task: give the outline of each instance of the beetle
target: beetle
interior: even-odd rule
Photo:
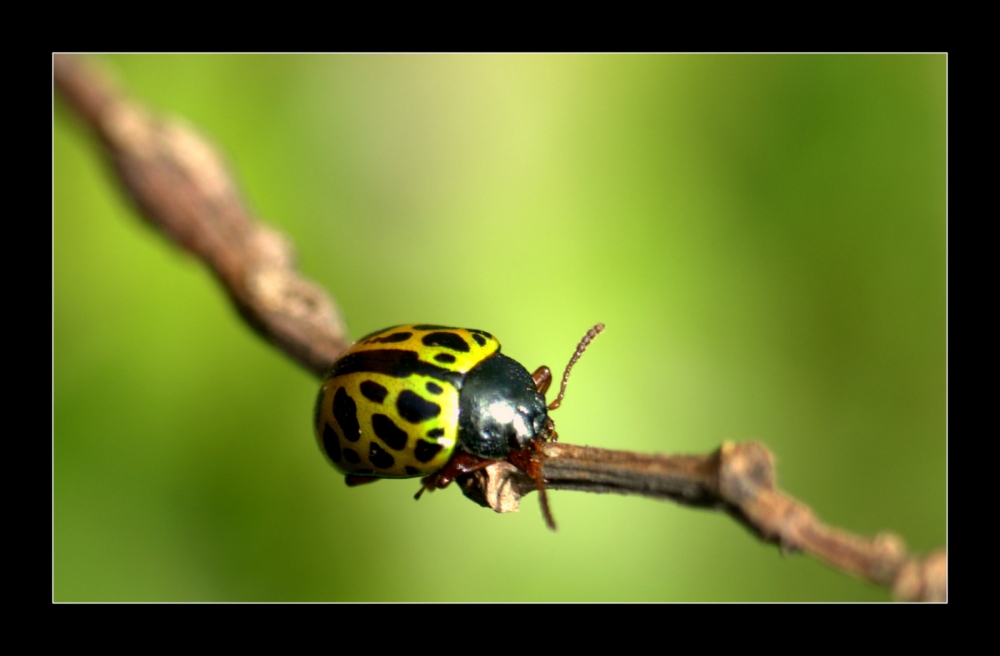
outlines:
[[[385,478],[423,477],[416,499],[426,490],[445,488],[459,475],[473,472],[501,459],[510,461],[536,481],[546,522],[554,531],[555,525],[548,507],[541,470],[543,442],[558,439],[550,412],[560,407],[572,367],[604,325],[598,323],[583,337],[565,370],[559,394],[552,403],[546,404],[545,395],[552,381],[551,369],[543,365],[533,372],[500,352],[500,342],[487,331],[425,324],[407,324],[376,331],[357,341],[338,358],[325,378],[318,395],[314,413],[315,433],[322,451],[351,487]]]

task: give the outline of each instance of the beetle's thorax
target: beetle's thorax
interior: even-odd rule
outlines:
[[[461,447],[472,454],[486,458],[504,459],[512,451],[526,448],[533,439],[544,436],[549,424],[545,399],[537,390],[530,374],[522,365],[498,352],[468,372],[462,383],[459,402],[460,407],[458,440]]]

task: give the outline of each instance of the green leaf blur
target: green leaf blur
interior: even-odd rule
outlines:
[[[761,440],[777,455],[779,484],[832,524],[863,534],[894,530],[918,553],[946,544],[946,57],[935,56],[412,56],[121,56],[100,58],[139,100],[191,123],[223,149],[257,215],[293,238],[303,271],[334,294],[355,337],[392,324],[422,322],[483,328],[499,336],[505,352],[531,369],[543,363],[560,373],[582,334],[598,320],[608,326],[575,369],[564,405],[554,416],[565,442],[648,452],[708,452],[725,440]],[[89,137],[58,98],[54,115],[54,591],[55,600],[621,600],[888,600],[890,594],[800,555],[783,556],[722,515],[640,498],[553,492],[550,499],[560,532],[546,530],[533,494],[517,514],[496,515],[447,488],[413,502],[418,480],[389,481],[349,490],[319,454],[309,423],[319,382],[247,329],[201,264],[176,250],[139,219]]]

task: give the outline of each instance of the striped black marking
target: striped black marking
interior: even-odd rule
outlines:
[[[414,334],[411,332],[401,332],[397,333],[393,333],[384,337],[369,338],[368,343],[397,343],[406,341]]]
[[[384,400],[388,393],[387,388],[373,381],[363,381],[360,385],[360,391],[364,397],[374,402],[381,404]]]
[[[441,411],[441,406],[435,403],[426,400],[410,390],[405,390],[399,394],[396,402],[396,406],[399,413],[402,417],[411,423],[417,424],[428,420],[438,416]]]
[[[393,456],[380,447],[375,441],[371,442],[368,459],[376,467],[382,469],[390,469],[395,463]]]
[[[419,462],[426,463],[433,459],[441,450],[442,446],[438,444],[431,443],[422,439],[418,441],[414,451],[414,455]]]
[[[459,335],[453,332],[433,332],[423,337],[421,341],[424,345],[429,347],[440,346],[457,352],[468,353],[470,350],[468,343]]]
[[[481,335],[473,332],[472,336],[479,346],[482,347],[487,343],[487,340]]]
[[[361,344],[376,336],[383,334],[401,327],[402,326],[397,325],[371,332],[359,339],[357,343]]]
[[[360,428],[357,416],[357,406],[355,402],[349,395],[342,386],[337,391],[334,397],[332,410],[335,418],[340,426],[344,436],[349,442],[356,442],[360,437]]]
[[[335,363],[328,378],[360,372],[384,374],[396,378],[404,378],[417,374],[443,381],[459,389],[464,375],[419,360],[416,352],[402,349],[378,349],[349,354]]]
[[[408,441],[408,434],[397,426],[389,417],[383,414],[374,414],[372,417],[372,426],[376,435],[380,438],[391,448],[398,451],[403,449],[406,445]]]
[[[327,424],[325,424],[322,437],[323,445],[325,451],[330,459],[335,463],[340,463],[342,459],[342,455],[338,437],[333,429]]]

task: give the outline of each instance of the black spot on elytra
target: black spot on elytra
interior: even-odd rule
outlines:
[[[469,329],[468,328],[469,332],[481,335],[488,339],[493,339],[493,335],[485,331],[476,329]]]
[[[351,442],[356,442],[360,437],[360,428],[357,416],[357,406],[355,402],[348,394],[343,387],[339,388],[334,397],[332,410],[335,418],[342,430],[345,438]]]
[[[326,453],[331,460],[336,463],[341,462],[342,456],[338,437],[333,429],[327,424],[325,424],[322,437],[323,447]]]
[[[412,329],[419,330],[451,330],[452,328],[445,326],[426,324],[422,324],[418,325],[414,325]]]
[[[372,417],[372,425],[376,435],[384,441],[389,447],[398,451],[402,449],[406,446],[408,439],[408,434],[397,426],[389,417],[383,414],[374,414]]]
[[[368,343],[397,343],[406,341],[414,334],[410,332],[400,332],[398,333],[393,333],[384,337],[378,337],[370,339]]]
[[[487,341],[484,337],[477,333],[473,333],[472,336],[479,346],[484,347]]]
[[[442,353],[437,355],[433,358],[437,361],[442,363],[449,364],[453,363],[457,360],[452,354]]]
[[[421,439],[417,443],[416,447],[414,451],[414,455],[419,462],[426,463],[433,459],[441,450],[442,446],[438,444],[434,444]]]
[[[368,459],[376,467],[382,469],[389,469],[394,465],[395,461],[393,456],[380,447],[375,441],[371,442]]]
[[[365,398],[377,403],[382,403],[389,391],[382,385],[372,381],[365,381],[360,384],[360,391]]]
[[[458,334],[451,332],[434,332],[422,337],[422,343],[426,346],[431,347],[436,346],[440,346],[454,351],[466,353],[470,351],[468,343]]]
[[[402,417],[411,423],[419,423],[435,417],[439,415],[441,411],[441,406],[435,403],[426,400],[417,394],[409,390],[404,390],[398,397],[396,403],[397,410]]]
[[[426,436],[432,438],[438,438],[444,435],[445,432],[443,428],[435,428],[427,432]]]
[[[431,382],[427,382],[425,386],[428,392],[437,395],[443,393],[443,388],[435,383]]]
[[[345,460],[353,464],[357,464],[361,462],[360,456],[355,450],[348,447],[343,448],[343,455]]]
[[[419,475],[423,473],[422,471],[414,467],[407,465],[405,468],[406,473],[411,476],[415,476]]]

